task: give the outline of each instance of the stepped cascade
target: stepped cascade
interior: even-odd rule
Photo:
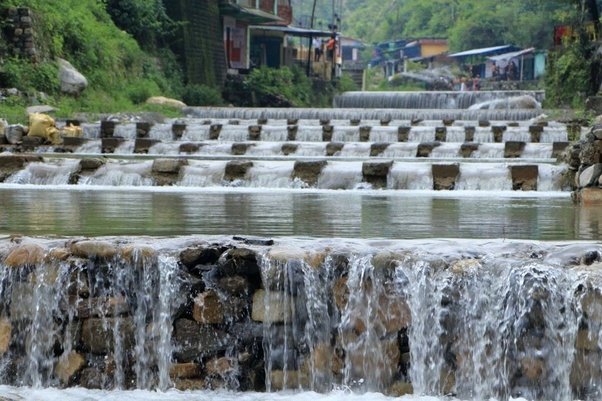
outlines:
[[[26,141],[20,146],[36,155],[20,168],[5,169],[4,182],[12,184],[63,185],[218,187],[347,189],[436,190],[525,190],[558,191],[569,187],[563,175],[564,167],[556,163],[568,145],[569,136],[582,136],[581,127],[555,123],[527,121],[405,120],[338,120],[260,119],[256,120],[200,118],[189,118],[159,124],[106,122],[82,125],[84,138],[66,138],[64,144],[52,147]],[[19,156],[6,156],[2,159],[7,166],[19,166]]]
[[[593,401],[601,398],[602,314],[602,246],[599,242],[602,217],[596,208],[574,207],[570,194],[582,182],[580,139],[592,139],[590,129],[573,122],[558,122],[541,115],[541,110],[483,108],[483,103],[513,98],[517,93],[384,94],[382,109],[360,94],[342,95],[336,109],[277,109],[187,108],[187,117],[154,121],[116,116],[99,121],[59,121],[81,127],[82,137],[64,137],[62,144],[51,145],[38,138],[7,136],[0,144],[0,350],[0,397],[12,400],[70,396],[76,399],[220,399],[347,399],[462,400]],[[541,92],[528,94],[541,101]],[[8,131],[23,132],[17,125]]]

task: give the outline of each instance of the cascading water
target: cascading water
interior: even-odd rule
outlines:
[[[587,401],[599,399],[598,353],[602,323],[602,277],[599,272],[602,250],[599,244],[551,244],[509,241],[335,241],[281,240],[270,246],[265,239],[186,238],[157,241],[142,245],[112,240],[37,243],[27,239],[19,245],[3,239],[0,296],[0,360],[2,384],[48,387],[73,385],[109,389],[165,389],[171,387],[277,390],[288,389],[327,392],[341,387],[361,392],[434,396],[452,395],[462,400],[506,400],[519,396],[529,400],[571,401],[577,397]]]
[[[433,92],[347,92],[336,97],[334,101],[335,108],[360,108],[377,109],[381,108],[390,109],[467,109],[471,106],[490,101],[503,102],[513,98],[524,96],[530,96],[541,102],[544,96],[544,91],[494,91],[462,92],[444,92],[437,91]],[[493,108],[502,108],[500,107],[490,107]]]
[[[87,386],[109,388],[167,389],[171,384],[169,373],[172,352],[170,324],[175,308],[183,302],[178,291],[181,285],[175,258],[165,255],[157,256],[153,249],[146,247],[124,247],[124,256],[111,258],[104,263],[81,259],[65,260],[66,249],[60,248],[46,256],[47,262],[40,262],[35,266],[2,266],[3,327],[11,327],[14,341],[10,349],[3,357],[3,382],[40,387],[68,385],[71,368],[82,369],[86,364],[81,352],[85,349],[93,354],[108,353],[106,358],[92,358],[82,372],[82,380],[90,379]]]
[[[211,119],[232,119],[239,118],[252,120],[263,119],[303,119],[316,121],[322,119],[351,121],[351,119],[372,120],[378,121],[386,119],[409,121],[414,119],[429,120],[439,120],[446,119],[479,121],[477,120],[520,121],[535,118],[541,114],[541,110],[486,110],[416,109],[380,108],[372,109],[350,108],[325,109],[311,108],[298,108],[294,109],[286,108],[218,108],[189,107],[185,111],[192,117]]]

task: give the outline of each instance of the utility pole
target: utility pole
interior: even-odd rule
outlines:
[[[313,39],[313,35],[314,34],[310,33],[309,40],[308,52],[307,61],[307,66],[306,75],[309,77],[311,74],[311,61],[312,51]],[[316,6],[317,0],[314,0],[313,3],[311,18],[310,23],[310,29],[312,29],[313,31],[314,25],[314,21]]]

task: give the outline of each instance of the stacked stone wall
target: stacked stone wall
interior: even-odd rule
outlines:
[[[183,59],[188,82],[193,84],[222,85],[224,81],[226,70],[222,26],[218,0],[179,0],[165,2],[170,15],[174,20],[182,22],[182,32],[183,42],[175,49]]]
[[[33,61],[37,61],[40,57],[40,52],[36,43],[35,22],[35,15],[29,8],[23,7],[11,7],[4,11],[0,25],[2,28],[0,35],[0,58],[12,56],[18,56],[23,58],[27,58]]]

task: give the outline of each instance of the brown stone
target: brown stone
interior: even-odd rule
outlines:
[[[181,379],[187,379],[196,378],[201,375],[201,370],[198,364],[192,362],[187,363],[175,363],[171,365],[169,375],[172,380]]]
[[[44,260],[46,249],[39,245],[35,244],[22,244],[13,249],[8,255],[3,263],[8,267],[12,267],[15,268],[25,266],[35,266],[41,264]]]
[[[112,138],[114,134],[116,123],[115,121],[102,120],[100,124],[100,137],[101,139],[106,138]]]
[[[270,323],[275,323],[284,322],[286,318],[291,319],[291,305],[293,302],[290,296],[285,296],[285,293],[261,290],[257,290],[253,296],[252,313],[252,320],[259,322]],[[287,298],[288,302],[284,303]]]
[[[426,157],[424,158],[430,157],[431,154],[434,148],[439,146],[442,144],[438,142],[431,142],[429,143],[421,143],[418,145],[416,157]]]
[[[537,191],[538,175],[538,165],[525,165],[523,166],[510,166],[513,185],[513,190],[533,191]]]
[[[542,358],[525,357],[520,360],[520,366],[522,374],[527,378],[532,381],[538,381],[542,376],[545,370],[545,362]]]
[[[282,153],[286,156],[293,154],[297,151],[298,147],[298,144],[284,143],[281,148]]]
[[[88,140],[87,138],[81,137],[66,136],[62,138],[63,142],[63,147],[68,148],[76,148],[81,146],[87,142]]]
[[[12,325],[10,321],[6,318],[0,318],[0,356],[5,354],[9,348],[12,336]]]
[[[298,179],[304,182],[310,186],[315,186],[323,169],[327,165],[327,161],[295,161],[292,177],[294,179]]]
[[[324,142],[328,142],[332,141],[333,133],[333,127],[329,125],[325,126],[323,126],[322,141]]]
[[[506,127],[497,126],[493,126],[491,129],[493,134],[494,142],[497,143],[502,143],[503,141],[503,136],[506,129]]]
[[[59,359],[55,368],[55,374],[63,384],[68,384],[75,374],[81,370],[85,364],[85,358],[80,354],[76,352],[70,352],[72,353],[62,355]]]
[[[344,146],[344,143],[335,142],[331,142],[327,144],[326,149],[326,155],[330,157],[330,156],[334,156],[342,150]]]
[[[231,154],[237,156],[244,155],[247,151],[247,150],[252,147],[256,145],[248,143],[247,143],[233,143],[231,147]]]
[[[553,145],[553,150],[552,157],[557,158],[561,158],[569,146],[569,142],[554,142]]]
[[[391,162],[364,162],[362,166],[362,170],[363,180],[371,184],[375,188],[387,188],[387,180],[389,172],[393,164],[392,160]]]
[[[223,377],[236,371],[238,367],[238,362],[235,358],[225,357],[221,357],[217,358],[214,358],[206,362],[205,367],[207,375],[219,376]]]
[[[296,125],[289,125],[287,128],[287,139],[288,141],[292,141],[296,140],[296,136],[298,131],[298,126]]]
[[[224,307],[219,297],[215,291],[210,290],[200,294],[195,298],[193,306],[193,319],[198,322],[204,324],[219,324],[224,322]]]
[[[591,205],[602,205],[602,188],[595,188],[591,187],[589,188],[583,188],[580,192],[579,196],[582,204],[586,206]]]
[[[479,120],[478,123],[479,127],[488,127],[492,124],[487,120]]]
[[[408,142],[409,138],[409,134],[411,130],[411,127],[407,126],[399,126],[398,129],[398,142]]]
[[[249,289],[249,283],[246,278],[240,276],[234,275],[236,276],[230,276],[224,277],[219,280],[219,288],[227,292],[232,295],[244,295],[248,293]]]
[[[331,120],[329,119],[320,119],[319,122],[321,126],[329,125]]]
[[[359,347],[348,350],[346,355],[348,367],[350,368],[350,374],[355,378],[364,378],[368,371],[371,376],[378,377],[380,383],[386,386],[390,385],[397,371],[400,361],[400,352],[396,338],[394,339],[381,341],[380,345],[382,353],[375,350],[368,350],[364,347]]]
[[[89,158],[85,158],[80,160],[80,170],[85,171],[96,170],[105,164],[105,161],[101,159]]]
[[[149,246],[137,244],[123,246],[120,250],[121,257],[128,262],[131,263],[150,261],[154,260],[157,256],[157,253],[155,249]]]
[[[411,395],[414,393],[413,384],[401,381],[396,382],[387,389],[386,394],[391,397],[401,397],[407,395]]]
[[[139,154],[147,154],[149,150],[149,148],[161,141],[153,139],[147,138],[138,138],[135,140],[134,149],[134,153]]]
[[[136,138],[147,138],[150,132],[151,128],[153,124],[149,122],[137,122],[136,125]]]
[[[174,329],[173,344],[174,342],[176,360],[180,362],[191,362],[208,355],[213,355],[218,352],[225,350],[232,345],[232,338],[225,332],[220,330],[218,326],[210,325],[203,325],[188,319],[177,319],[174,324]]]
[[[152,168],[152,173],[169,174],[179,174],[180,170],[183,166],[188,165],[188,161],[185,159],[157,159],[153,161]]]
[[[459,165],[455,164],[449,165],[432,165],[433,189],[436,190],[453,190],[460,173]]]
[[[248,136],[249,140],[256,141],[262,140],[261,139],[262,126],[260,125],[252,125],[248,127]]]
[[[437,141],[444,142],[446,141],[447,133],[447,128],[445,127],[436,127],[435,130],[435,140]]]
[[[470,158],[474,152],[478,151],[479,147],[479,143],[463,143],[461,146],[460,152],[463,158]]]
[[[187,125],[182,123],[174,123],[172,126],[172,139],[175,140],[180,140],[184,134],[187,128]]]
[[[90,298],[78,303],[77,308],[77,314],[78,318],[83,319],[93,317],[99,317],[108,316],[110,317],[123,315],[130,312],[130,307],[125,297],[121,296],[114,297]]]
[[[226,164],[224,176],[224,180],[229,181],[234,181],[239,179],[244,180],[249,169],[253,168],[253,162],[247,161],[231,161]]]
[[[114,153],[115,149],[121,145],[125,140],[122,138],[111,137],[101,138],[101,150],[103,154]]]
[[[598,351],[598,340],[597,335],[592,335],[588,330],[584,329],[580,329],[577,333],[575,343],[575,347],[577,350],[594,351]]]
[[[207,382],[203,379],[175,379],[173,382],[175,388],[180,391],[195,391],[208,389]]]
[[[476,128],[472,126],[466,126],[465,129],[465,142],[474,142],[474,137],[476,132]]]
[[[363,126],[359,128],[360,142],[369,142],[370,140],[370,135],[372,128],[371,126]]]
[[[218,140],[222,129],[222,125],[220,124],[212,124],[210,127],[209,135],[209,139],[212,140]]]
[[[114,336],[115,334],[120,338],[123,349],[127,350],[132,348],[134,341],[134,326],[133,318],[92,318],[84,320],[82,326],[82,333],[81,337],[83,346],[93,354],[106,354],[113,351],[115,345]]]
[[[73,243],[70,248],[72,254],[78,257],[85,258],[94,258],[96,257],[104,259],[110,259],[114,257],[117,253],[117,248],[113,245],[109,243],[104,241],[89,240],[86,240]]]
[[[344,311],[346,307],[348,302],[349,296],[349,289],[347,284],[348,280],[345,276],[337,279],[334,284],[333,289],[333,293],[335,304],[340,311]]]
[[[520,158],[526,146],[526,142],[516,141],[507,141],[505,144],[504,153],[504,157],[507,158]]]
[[[180,145],[179,150],[180,153],[194,153],[198,152],[201,146],[200,144],[190,143],[184,143]]]
[[[371,145],[370,152],[370,156],[373,157],[377,157],[381,155],[388,148],[390,144],[388,143],[375,143]]]
[[[361,119],[350,119],[350,125],[353,126],[359,126],[361,122]]]
[[[292,126],[297,125],[299,121],[299,119],[294,118],[291,118],[287,119],[287,125]]]
[[[34,162],[42,162],[43,158],[40,156],[11,155],[11,154],[0,154],[0,170],[10,170],[15,171],[20,169],[24,167],[29,163]]]
[[[308,387],[309,382],[307,376],[297,371],[293,371],[271,370],[270,375],[272,390],[279,391],[287,389],[297,389],[300,387]]]
[[[535,143],[539,143],[541,139],[541,136],[544,131],[544,127],[540,125],[531,125],[530,127],[529,125],[529,130],[531,137],[531,142]]]

